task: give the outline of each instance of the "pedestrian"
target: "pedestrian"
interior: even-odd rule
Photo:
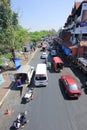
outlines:
[[[20,86],[20,98],[22,96],[23,88],[23,86]]]
[[[22,85],[22,76],[19,76],[17,79],[17,84],[20,88]]]

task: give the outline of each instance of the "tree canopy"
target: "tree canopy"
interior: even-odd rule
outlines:
[[[39,32],[38,31],[32,32],[28,32],[30,31],[26,29],[19,25],[18,18],[18,14],[12,11],[11,7],[10,6],[10,2],[12,1],[8,0],[0,0],[0,33],[1,31],[0,36],[0,51],[1,53],[5,52],[7,53],[9,51],[10,47],[15,47],[13,48],[18,49],[22,47],[27,43],[31,43],[32,42],[36,43],[39,40],[44,37],[53,35],[53,34],[57,32],[53,29],[48,31],[44,30],[43,30]]]

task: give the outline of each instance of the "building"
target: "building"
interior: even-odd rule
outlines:
[[[73,56],[71,57],[78,57],[82,56],[83,57],[87,57],[87,0],[83,0],[82,2],[76,2],[74,3],[74,7],[72,8],[71,13],[68,17],[65,24],[64,23],[64,28],[62,30],[60,37],[62,42],[61,47],[62,45],[63,52],[65,50],[66,55],[70,55],[69,54]],[[58,39],[57,42],[59,43]],[[54,41],[56,41],[55,39]]]

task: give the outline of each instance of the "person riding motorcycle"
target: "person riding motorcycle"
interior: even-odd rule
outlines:
[[[21,127],[21,125],[20,120],[16,120],[13,125],[17,130]]]
[[[13,126],[16,127],[14,128],[18,130],[19,128],[24,126],[24,123],[25,125],[28,121],[26,118],[26,116],[27,112],[25,110],[25,112],[21,114],[19,113],[18,117],[17,115],[17,119],[18,120],[14,121]]]

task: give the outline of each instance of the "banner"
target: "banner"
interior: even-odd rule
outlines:
[[[81,14],[81,21],[80,26],[82,27],[87,26],[87,3],[83,3],[82,5]]]
[[[0,75],[0,86],[4,81],[4,79],[1,73]]]

